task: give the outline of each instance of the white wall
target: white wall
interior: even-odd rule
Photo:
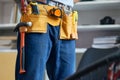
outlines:
[[[120,24],[120,10],[87,10],[89,11],[85,10],[87,11],[79,11],[79,24],[78,22],[79,26],[81,24],[93,24],[91,25],[95,24],[99,24],[99,20],[105,17],[106,16],[110,16],[117,21],[115,22]]]
[[[2,3],[0,3],[0,24],[2,22],[3,18],[2,17],[3,13],[2,8]]]
[[[15,7],[14,2],[10,1],[6,2],[7,1],[0,1],[0,24],[7,23],[13,23],[14,20],[12,18],[14,14],[14,5]]]

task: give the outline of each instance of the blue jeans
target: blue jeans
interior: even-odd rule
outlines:
[[[19,74],[19,63],[20,65],[19,56],[19,50],[20,52],[19,46],[20,42],[20,38],[18,35],[18,40],[17,44],[18,53],[16,63],[16,75],[15,73],[16,80],[43,80],[44,75],[44,71],[46,68],[48,75],[49,79],[52,80],[63,80],[67,77],[74,73],[75,69],[75,62],[76,58],[75,53],[75,40],[60,40],[59,37],[59,31],[60,27],[58,26],[54,27],[50,25],[48,25],[47,33],[26,33],[25,46],[25,67],[26,73],[22,74]]]

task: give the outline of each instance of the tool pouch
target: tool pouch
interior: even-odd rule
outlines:
[[[60,25],[60,39],[78,39],[77,30],[77,21],[75,16],[76,16],[74,12],[70,12],[72,13],[68,15],[66,14],[62,14],[62,18],[57,18],[49,15],[48,12],[50,12],[51,9],[56,8],[53,6],[51,6],[39,4],[38,7],[40,13],[38,14],[37,15],[32,13],[32,9],[31,5],[28,5],[27,8],[27,13],[22,15],[21,18],[21,22],[32,22],[32,26],[27,28],[27,31],[28,33],[33,32],[42,33],[46,33],[47,31],[47,24],[49,24],[53,26],[53,27],[56,26]]]
[[[39,4],[38,3],[38,8],[40,13],[38,14],[34,14],[32,13],[32,9],[31,5],[28,5],[27,8],[27,13],[22,15],[21,18],[21,22],[32,22],[32,26],[30,27],[28,27],[28,31],[26,32],[33,32],[42,33],[46,33],[47,31],[47,25],[48,23],[54,26],[58,26],[60,23],[60,18],[56,18],[52,16],[49,16],[48,12],[55,7],[46,5]]]
[[[24,16],[21,17],[23,18],[21,18],[23,22],[32,22],[32,26],[30,28],[29,26],[27,32],[35,32],[46,33],[47,29],[47,27],[46,16],[42,16],[41,14],[41,16],[33,15],[29,15],[28,17],[28,21]],[[25,14],[25,16],[26,16],[26,15]]]
[[[78,16],[78,15],[76,11],[73,12],[72,11],[69,15],[67,14],[63,14],[63,18],[61,22],[60,33],[60,39],[78,39],[77,26],[78,18],[77,20]]]
[[[27,32],[35,32],[46,33],[47,29],[47,16],[42,14],[37,14],[39,15],[33,14],[32,13],[32,9],[30,5],[28,5],[27,8],[27,13],[22,15],[21,18],[21,22],[32,22],[32,26],[30,28],[29,26]]]

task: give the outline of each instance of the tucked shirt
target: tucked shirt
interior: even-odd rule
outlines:
[[[52,1],[57,1],[70,6],[73,7],[74,2],[72,1],[74,0],[54,0]]]
[[[74,3],[73,0],[54,0],[52,1],[57,1],[62,3],[66,5],[68,5],[72,7],[73,7]],[[21,0],[13,0],[17,3],[20,3]],[[31,0],[34,1],[38,1],[36,0]],[[27,1],[28,0],[26,0],[26,1]],[[49,1],[50,0],[48,0],[48,1]]]

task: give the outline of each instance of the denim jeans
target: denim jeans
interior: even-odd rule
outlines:
[[[26,73],[22,74],[19,74],[19,70],[20,66],[19,56],[19,51],[20,51],[19,47],[20,43],[20,38],[18,34],[18,38],[17,45],[18,53],[16,63],[16,67],[15,80],[43,80],[44,75],[44,71],[46,68],[48,76],[50,80],[63,80],[67,77],[74,73],[75,69],[75,62],[76,58],[75,53],[75,40],[60,40],[59,37],[59,31],[60,27],[58,26],[54,26],[48,25],[47,29],[47,33],[26,33],[25,42],[25,67]]]

